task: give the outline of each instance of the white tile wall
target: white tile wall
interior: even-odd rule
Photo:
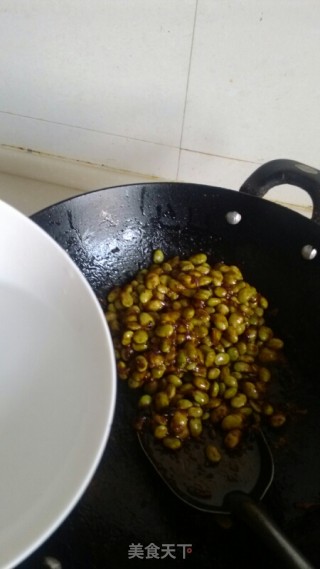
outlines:
[[[320,64],[320,30],[319,26],[320,4],[317,0],[288,1],[270,0],[248,0],[226,1],[199,0],[194,41],[182,146],[187,149],[240,160],[260,162],[274,158],[285,157],[320,165],[320,82],[319,78]]]
[[[73,161],[39,153],[31,152],[19,149],[0,147],[0,199],[13,206],[25,214],[30,215],[46,207],[84,192],[104,188],[138,183],[153,182],[154,178],[135,173],[114,170],[77,161]]]
[[[212,155],[188,150],[182,150],[180,155],[179,178],[183,181],[187,181],[196,183],[200,181],[205,184],[238,190],[248,176],[257,168],[257,164],[253,162],[235,160],[231,160],[227,158]]]
[[[133,0],[72,0],[67,2],[60,0],[50,3],[39,0],[30,0],[23,5],[20,0],[9,0],[0,20],[0,40],[5,50],[5,63],[2,75],[2,83],[6,84],[1,110],[51,122],[173,146],[179,146],[196,3],[195,0]]]
[[[2,86],[0,96],[0,170],[9,147],[28,149],[63,159],[61,168],[52,168],[52,161],[32,163],[38,169],[33,176],[68,187],[67,158],[72,160],[72,172],[77,161],[102,166],[102,180],[108,168],[125,172],[137,178],[148,177],[213,184],[237,189],[258,164],[273,158],[288,157],[320,167],[320,27],[320,4],[318,0],[130,0],[58,0],[50,3],[39,0],[3,0],[0,5],[0,69]],[[274,199],[305,207],[310,204],[310,199],[297,190],[286,187]],[[19,174],[32,175],[23,153],[14,153]],[[85,170],[89,189],[94,186],[93,170]]]
[[[21,147],[38,151],[55,156],[69,158],[106,166],[110,168],[130,171],[165,178],[175,178],[177,172],[179,152],[179,148],[121,136],[43,120],[9,114],[0,112],[0,136],[3,146]]]

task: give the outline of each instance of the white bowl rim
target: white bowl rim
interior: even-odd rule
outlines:
[[[96,319],[100,326],[100,331],[103,335],[103,341],[110,358],[109,381],[108,389],[110,398],[103,425],[98,434],[98,439],[93,458],[91,457],[82,473],[81,478],[71,492],[67,494],[64,500],[64,506],[54,518],[46,523],[40,532],[33,536],[29,543],[23,543],[23,539],[18,538],[15,555],[8,559],[0,554],[0,569],[11,569],[31,555],[39,546],[45,542],[67,517],[79,501],[93,477],[103,455],[110,433],[115,411],[117,377],[112,338],[101,307],[96,296],[88,282],[78,267],[63,248],[39,226],[29,218],[6,202],[0,200],[0,214],[17,220],[21,227],[25,227],[44,243],[53,254],[60,258],[85,292],[95,314]],[[0,446],[1,444],[1,433],[0,435]],[[18,545],[21,540],[22,544]]]

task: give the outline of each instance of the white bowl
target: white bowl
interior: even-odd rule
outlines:
[[[58,527],[75,505],[91,480],[107,443],[114,413],[116,390],[116,371],[111,337],[101,308],[91,288],[75,264],[61,247],[31,220],[0,200],[0,569],[10,568],[18,564],[32,552]]]

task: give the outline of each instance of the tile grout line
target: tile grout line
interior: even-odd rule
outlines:
[[[14,113],[0,110],[0,115],[7,115],[15,117],[23,118],[28,120],[37,121],[41,123],[45,123],[61,127],[65,127],[94,133],[108,136],[112,136],[118,138],[123,138],[130,141],[140,142],[149,144],[153,144],[158,146],[162,146],[170,148],[177,148],[177,146],[171,144],[163,143],[151,140],[129,136],[125,134],[120,134],[81,126],[57,121],[54,121],[38,117],[26,115],[18,113]],[[32,151],[34,149],[29,149]]]
[[[186,87],[185,97],[183,111],[181,130],[179,145],[178,161],[177,166],[176,176],[176,180],[178,180],[178,175],[179,175],[182,145],[185,122],[186,109],[187,103],[189,86],[191,70],[192,59],[194,42],[196,23],[197,19],[198,5],[198,0],[196,0],[193,26],[191,44],[188,69]]]

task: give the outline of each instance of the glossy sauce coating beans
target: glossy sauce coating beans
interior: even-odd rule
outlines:
[[[173,258],[166,261],[162,251],[156,250],[151,266],[138,272],[131,282],[115,288],[108,294],[106,315],[114,342],[119,378],[127,381],[130,388],[140,388],[143,392],[139,401],[139,408],[146,417],[155,437],[171,450],[179,449],[186,439],[199,438],[206,422],[224,432],[224,443],[229,450],[238,447],[245,430],[265,417],[271,426],[280,426],[286,421],[285,415],[275,408],[267,397],[274,364],[281,361],[283,343],[266,324],[264,316],[269,303],[255,288],[245,281],[238,267],[221,263],[210,265],[205,253],[194,254],[187,259]],[[213,444],[206,452],[207,459],[215,464],[221,459]]]

